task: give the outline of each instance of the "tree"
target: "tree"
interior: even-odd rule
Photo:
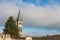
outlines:
[[[6,23],[5,24],[5,28],[3,29],[3,33],[6,34],[8,34],[12,36],[10,37],[19,38],[18,32],[18,28],[14,19],[14,17],[10,16]]]

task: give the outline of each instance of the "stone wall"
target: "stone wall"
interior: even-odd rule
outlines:
[[[11,39],[10,35],[6,34],[0,34],[0,40],[11,40]]]
[[[22,37],[19,39],[12,39],[9,34],[0,34],[0,40],[32,40],[32,37]]]

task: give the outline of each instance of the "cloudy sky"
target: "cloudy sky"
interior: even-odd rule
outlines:
[[[17,17],[17,15],[20,8],[21,16],[23,19],[23,32],[26,33],[27,33],[27,32],[31,34],[32,32],[32,34],[45,35],[51,35],[60,34],[60,0],[0,0],[0,31],[2,32],[3,27],[4,29],[4,25],[9,16],[14,16],[15,20]],[[28,32],[28,30],[29,30],[29,31]]]

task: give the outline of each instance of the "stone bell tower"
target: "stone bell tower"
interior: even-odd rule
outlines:
[[[20,14],[20,10],[19,9],[17,20],[17,24],[19,32],[20,37],[23,37],[22,28],[22,19]]]

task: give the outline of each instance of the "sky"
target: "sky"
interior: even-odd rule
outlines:
[[[18,14],[19,8],[20,10],[21,16],[23,20],[23,32],[25,33],[32,34],[30,35],[34,34],[37,35],[35,34],[40,35],[53,35],[60,34],[60,0],[0,0],[0,32],[2,32],[2,30],[4,27],[5,23],[9,16],[13,16],[16,20]],[[29,30],[29,31],[28,32],[28,30]]]

